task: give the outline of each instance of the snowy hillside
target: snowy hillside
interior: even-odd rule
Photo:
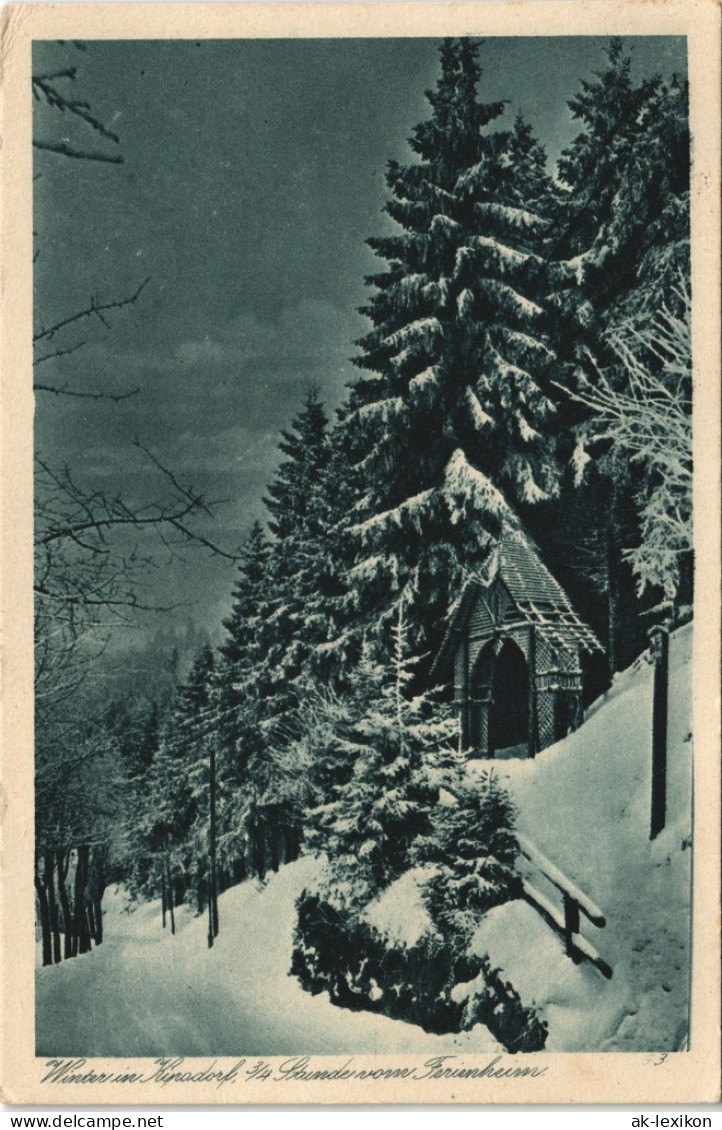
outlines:
[[[474,946],[504,970],[527,1004],[537,1002],[549,1024],[548,1050],[642,1051],[679,1049],[687,1033],[690,958],[691,810],[692,751],[691,734],[691,657],[692,629],[689,625],[671,637],[667,826],[653,843],[649,839],[651,764],[652,668],[643,657],[616,679],[612,689],[593,706],[583,728],[530,761],[507,762],[498,769],[518,805],[518,831],[528,838],[603,910],[608,924],[601,930],[582,922],[582,931],[615,972],[609,982],[587,963],[577,967],[564,955],[563,944],[527,903],[511,903],[491,911],[478,931]]]
[[[579,731],[531,761],[508,762],[498,765],[519,807],[519,828],[605,911],[607,927],[585,932],[615,972],[610,982],[589,965],[575,966],[564,954],[561,941],[526,902],[512,902],[489,912],[475,939],[475,948],[503,969],[527,1005],[537,1003],[550,1027],[548,1050],[666,1050],[682,1045],[686,1031],[689,948],[691,741],[689,720],[691,628],[674,635],[671,650],[670,739],[667,828],[652,845],[649,840],[651,669],[643,659],[618,679]],[[497,1045],[483,1026],[457,1036],[433,1036],[403,1022],[333,1007],[325,994],[310,997],[289,975],[295,898],[318,870],[314,860],[302,859],[271,876],[264,888],[250,881],[226,892],[219,900],[221,932],[212,951],[205,949],[206,922],[180,910],[177,936],[160,929],[160,904],[151,903],[129,910],[117,892],[105,893],[106,941],[90,953],[59,965],[38,969],[36,996],[37,1051],[38,1055],[289,1054],[296,1052],[487,1052]]]

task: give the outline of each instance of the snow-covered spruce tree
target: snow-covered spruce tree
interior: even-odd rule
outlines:
[[[391,663],[381,664],[367,643],[358,665],[358,681],[356,694],[325,700],[326,716],[316,734],[325,741],[327,758],[338,770],[329,801],[309,813],[307,839],[312,850],[328,859],[327,895],[337,904],[352,910],[358,910],[408,868],[411,844],[430,830],[430,815],[438,799],[438,750],[453,740],[455,725],[448,708],[433,703],[429,693],[408,697],[415,664],[406,656],[404,620],[399,602],[394,633],[394,651]],[[339,773],[345,763],[349,771]],[[318,713],[324,714],[323,700]]]
[[[432,810],[429,834],[417,840],[412,851],[414,862],[434,865],[435,874],[423,887],[424,897],[435,925],[452,944],[465,950],[483,914],[494,906],[522,895],[521,881],[514,867],[519,848],[514,835],[515,814],[512,802],[493,772],[485,772],[471,782],[468,778],[464,762],[452,755],[445,779],[444,800]]]
[[[270,578],[265,644],[261,660],[265,667],[268,683],[264,707],[264,730],[270,742],[284,744],[297,733],[296,715],[308,662],[313,648],[325,638],[323,623],[309,606],[318,590],[325,532],[319,491],[329,459],[328,419],[316,389],[312,387],[307,394],[304,406],[289,430],[283,432],[279,446],[284,458],[268,490],[265,502],[270,514],[269,526],[273,539],[270,561]]]
[[[368,242],[388,267],[368,280],[376,290],[364,311],[374,326],[361,341],[360,376],[352,387],[345,427],[349,449],[363,479],[363,496],[358,509],[356,558],[350,580],[355,599],[354,615],[357,629],[389,626],[400,593],[408,601],[413,647],[424,652],[436,640],[463,569],[479,565],[497,537],[509,503],[532,503],[555,494],[559,475],[552,428],[554,408],[550,374],[554,356],[544,329],[545,264],[542,254],[551,184],[544,170],[544,152],[520,119],[511,131],[489,131],[489,125],[503,113],[505,102],[479,102],[477,48],[471,41],[445,41],[441,51],[441,75],[435,90],[427,94],[433,113],[409,139],[418,161],[405,165],[390,161],[386,179],[392,195],[385,208],[401,231]]]
[[[329,683],[319,680],[304,699],[300,709],[300,736],[292,745],[293,756],[302,771],[306,772],[311,791],[310,807],[318,808],[339,797],[354,772],[354,760],[349,740],[354,726],[373,706],[378,705],[381,688],[384,682],[384,669],[378,658],[378,649],[365,642],[362,646],[360,655],[352,661],[352,673],[345,684],[342,678]],[[311,842],[315,842],[315,836],[311,835]]]
[[[172,757],[162,729],[157,750],[147,771],[136,781],[138,804],[127,823],[125,834],[129,892],[135,897],[162,897],[163,926],[168,905],[174,908],[184,900],[188,889],[192,884],[192,863],[189,841],[193,815],[183,764]]]
[[[676,287],[680,270],[686,275],[689,269],[689,196],[690,154],[687,86],[674,78],[667,84],[657,76],[635,85],[631,73],[631,57],[622,40],[615,37],[606,51],[607,67],[585,82],[568,106],[583,128],[561,156],[557,171],[567,190],[559,199],[558,238],[553,247],[556,306],[565,309],[571,323],[570,341],[576,345],[576,358],[583,360],[583,347],[599,347],[601,334],[645,310],[651,315]]]
[[[564,388],[574,391],[597,381],[597,368],[603,368],[614,388],[626,386],[624,367],[612,341],[630,328],[640,331],[664,304],[674,317],[682,314],[677,290],[680,273],[687,278],[689,267],[689,141],[686,85],[674,79],[666,83],[657,77],[634,83],[630,56],[621,39],[613,39],[606,52],[606,66],[582,85],[568,106],[582,129],[561,157],[558,170],[564,189],[558,196],[554,238],[549,241],[550,289],[547,304]],[[574,476],[565,481],[559,502],[525,516],[572,595],[605,640],[608,664],[607,681],[645,645],[644,600],[635,598],[630,566],[622,550],[633,547],[635,498],[644,487],[644,474],[615,444],[598,442],[588,451],[587,434],[598,433],[589,405],[563,395],[560,387],[558,420],[562,437],[568,437]],[[558,537],[558,530],[572,531],[572,538]],[[580,530],[580,543],[575,542],[573,530]]]
[[[269,742],[264,723],[268,720],[275,693],[267,661],[273,633],[269,622],[274,600],[274,572],[272,546],[259,522],[255,523],[243,549],[230,617],[224,622],[227,634],[220,650],[218,674],[218,727],[219,755],[218,778],[218,843],[220,888],[249,874],[262,876],[279,856],[288,856],[299,832],[279,820],[277,776],[282,775],[277,755]]]
[[[224,620],[225,638],[219,650],[223,683],[221,691],[222,725],[232,727],[225,740],[232,740],[234,721],[233,708],[236,702],[242,701],[250,672],[257,671],[265,649],[265,636],[268,611],[270,572],[270,544],[261,523],[256,520],[241,551],[237,580],[233,588],[231,614]]]
[[[257,871],[258,849],[254,839],[254,823],[250,817],[248,767],[250,758],[263,744],[261,721],[266,689],[265,661],[267,646],[271,567],[269,541],[260,522],[255,522],[241,552],[238,576],[233,592],[231,614],[224,622],[226,635],[219,651],[218,683],[219,787],[220,798],[219,825],[219,851],[221,867],[233,879],[242,879],[248,871]]]
[[[280,448],[283,458],[265,499],[270,515],[269,528],[273,536],[269,562],[268,606],[260,671],[264,683],[260,705],[260,740],[252,752],[248,764],[250,811],[257,827],[263,829],[264,868],[276,868],[282,860],[295,857],[301,839],[303,814],[310,797],[307,781],[294,764],[288,748],[300,734],[299,708],[311,686],[310,668],[315,649],[326,637],[325,622],[317,598],[326,569],[324,502],[321,492],[330,458],[327,415],[315,386],[308,391],[302,410],[281,437]]]
[[[298,708],[305,696],[313,650],[326,636],[318,594],[325,572],[325,528],[321,512],[324,502],[320,489],[329,460],[328,420],[316,389],[310,389],[302,411],[280,438],[281,463],[265,499],[270,515],[271,541],[256,523],[243,555],[230,618],[225,623],[227,638],[221,650],[220,691],[222,760],[220,782],[222,801],[221,855],[234,875],[247,870],[261,875],[296,853],[301,833],[302,811],[307,798],[304,783],[288,760],[287,747],[299,734]]]
[[[360,477],[350,458],[345,427],[346,408],[338,410],[336,423],[328,432],[328,459],[311,491],[310,500],[314,521],[309,531],[311,540],[309,560],[313,559],[313,572],[305,602],[304,635],[310,649],[306,669],[313,689],[320,684],[353,694],[357,692],[356,664],[360,656],[361,642],[357,628],[356,590],[349,576],[349,563],[353,561],[356,543],[352,528],[356,520],[355,511],[360,496]],[[303,731],[307,731],[307,719],[303,719]]]

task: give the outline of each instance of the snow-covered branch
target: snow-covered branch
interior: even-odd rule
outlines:
[[[681,560],[692,552],[692,419],[691,298],[687,282],[681,278],[675,292],[681,311],[675,314],[665,304],[651,321],[641,326],[626,324],[612,331],[607,340],[619,361],[623,380],[601,370],[592,359],[595,381],[587,380],[569,396],[592,411],[587,433],[592,442],[609,441],[644,469],[644,483],[637,497],[642,544],[625,552],[636,575],[640,594],[648,585],[661,587],[667,602],[674,603],[679,589]]]

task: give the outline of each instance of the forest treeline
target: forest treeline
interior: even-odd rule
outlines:
[[[306,848],[332,856],[350,889],[379,890],[415,858],[443,859],[450,815],[433,816],[442,773],[459,773],[452,754],[454,719],[447,692],[429,689],[427,676],[452,608],[467,578],[484,566],[506,527],[522,523],[605,646],[604,664],[589,671],[593,694],[645,647],[649,625],[688,614],[691,601],[691,402],[688,88],[683,80],[635,79],[623,41],[612,40],[598,70],[568,104],[580,130],[552,173],[531,124],[518,116],[510,127],[497,125],[507,104],[484,102],[477,46],[464,39],[444,41],[428,119],[412,131],[410,163],[388,162],[386,209],[396,232],[368,240],[381,265],[368,281],[368,331],[358,344],[357,375],[333,421],[314,388],[279,441],[279,469],[266,491],[267,522],[254,524],[243,547],[222,645],[200,647],[185,675],[168,671],[162,693],[141,686],[132,700],[93,685],[68,685],[77,721],[67,724],[57,678],[36,712],[38,774],[36,884],[47,964],[102,939],[98,892],[109,878],[124,880],[134,894],[163,899],[163,919],[171,929],[173,907],[189,899],[208,916],[209,945],[218,931],[217,892],[251,875],[263,876]],[[510,885],[503,849],[484,880],[487,890]],[[481,821],[470,796],[458,812]]]

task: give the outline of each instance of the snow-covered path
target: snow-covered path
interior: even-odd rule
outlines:
[[[310,879],[316,864],[304,858],[271,876],[264,890],[249,881],[225,893],[220,901],[221,932],[211,952],[205,947],[206,920],[182,917],[175,938],[160,929],[158,902],[125,914],[111,896],[106,925],[106,940],[97,950],[61,965],[38,970],[36,993],[37,1054],[101,1056],[222,1055],[277,1055],[310,1053],[455,1052],[482,1053],[498,1047],[483,1025],[457,1036],[433,1036],[414,1026],[365,1012],[353,1013],[331,1005],[326,994],[310,997],[289,974],[295,898]]]

